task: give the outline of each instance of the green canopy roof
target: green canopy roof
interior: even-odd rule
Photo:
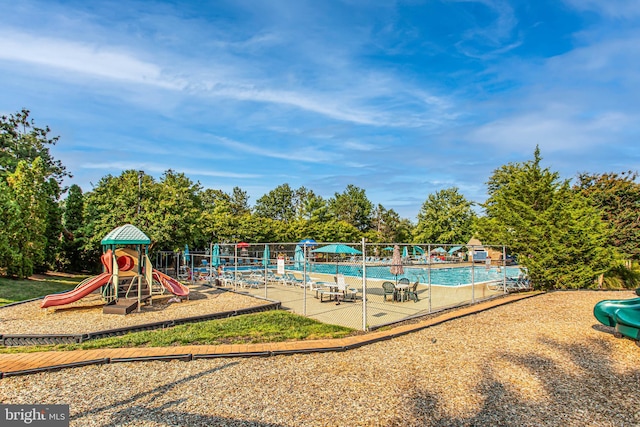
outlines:
[[[130,244],[150,244],[151,242],[150,238],[132,224],[127,224],[114,229],[110,232],[102,239],[101,243],[102,245],[117,244],[125,245]]]

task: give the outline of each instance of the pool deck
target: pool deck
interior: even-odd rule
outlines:
[[[362,278],[346,276],[346,286],[358,289],[356,302],[345,301],[337,305],[335,301],[321,302],[315,291],[297,286],[288,286],[280,283],[270,282],[260,287],[239,287],[231,288],[238,292],[281,302],[282,308],[326,323],[335,324],[361,330],[373,328],[401,321],[409,317],[425,315],[449,308],[470,304],[503,295],[502,291],[490,290],[484,282],[463,286],[444,286],[419,284],[417,290],[419,301],[408,300],[401,302],[383,298],[382,283],[385,279],[367,279],[367,292],[366,319],[364,319],[362,297]],[[334,276],[329,274],[311,273],[311,278],[316,281],[334,283]],[[298,278],[302,277],[301,273],[295,272]]]

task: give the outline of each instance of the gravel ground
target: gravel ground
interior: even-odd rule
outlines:
[[[599,326],[592,314],[594,304],[602,299],[634,297],[631,292],[602,292],[580,291],[546,294],[441,324],[421,331],[346,352],[236,359],[127,363],[85,367],[0,380],[0,402],[17,404],[70,403],[72,426],[496,426],[640,426],[637,398],[640,393],[640,347],[632,340],[615,338],[609,328]]]
[[[262,305],[268,302],[249,296],[241,295],[217,289],[198,287],[191,287],[190,299],[179,302],[169,302],[172,295],[154,297],[153,305],[144,305],[141,312],[134,312],[125,316],[114,314],[106,315],[102,313],[103,302],[99,294],[92,294],[72,304],[44,309],[40,308],[41,300],[16,305],[0,309],[0,334],[75,334],[100,331],[143,324],[234,310]]]

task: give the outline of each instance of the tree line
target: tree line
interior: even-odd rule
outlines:
[[[364,189],[349,184],[342,192],[326,198],[305,187],[293,188],[287,183],[278,186],[250,204],[248,194],[237,186],[230,192],[203,187],[182,173],[169,169],[157,179],[143,171],[125,170],[118,176],[106,175],[87,193],[75,184],[62,189],[63,180],[72,176],[60,162],[52,158],[49,150],[60,138],[50,136],[50,128],[38,128],[27,109],[0,119],[0,274],[21,278],[50,269],[68,271],[94,270],[99,267],[100,241],[113,228],[128,223],[136,225],[152,239],[151,250],[179,250],[187,244],[196,248],[206,248],[212,242],[292,242],[307,238],[330,242],[356,242],[364,238],[369,242],[464,244],[474,235],[487,245],[504,244],[527,270],[534,284],[541,289],[576,288],[600,286],[635,286],[638,280],[633,268],[640,255],[640,188],[637,172],[595,174],[579,172],[573,183],[541,165],[541,153],[537,147],[531,160],[500,166],[487,180],[487,201],[477,204],[466,199],[455,186],[428,194],[414,222],[383,206],[369,200]]]

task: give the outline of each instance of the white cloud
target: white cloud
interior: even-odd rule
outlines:
[[[568,4],[578,10],[583,11],[593,11],[601,14],[607,17],[623,20],[628,20],[640,17],[640,2],[637,0],[563,0]]]
[[[163,173],[170,169],[176,169],[171,167],[141,162],[97,162],[95,163],[85,163],[78,166],[81,168],[87,169],[110,170],[142,170],[146,172]],[[193,169],[181,167],[179,172],[191,175],[226,178],[249,179],[260,178],[261,174],[255,174],[241,173],[211,170]]]
[[[0,34],[0,60],[16,61],[104,78],[151,85],[171,89],[178,89],[184,86],[184,82],[177,79],[167,78],[159,66],[139,59],[122,49],[107,47],[52,38],[33,36],[16,31],[5,31]]]
[[[336,160],[336,156],[332,153],[321,151],[317,149],[303,146],[292,148],[287,147],[282,145],[270,147],[258,146],[248,144],[236,141],[223,137],[215,137],[222,146],[248,154],[272,158],[313,163],[330,163]]]
[[[518,23],[516,16],[512,7],[508,1],[500,0],[448,0],[449,2],[458,3],[478,3],[483,5],[495,14],[495,18],[490,25],[483,26],[479,25],[466,31],[461,35],[461,39],[455,46],[464,54],[471,57],[481,59],[490,57],[507,52],[521,45],[522,41],[514,37],[514,31]]]

